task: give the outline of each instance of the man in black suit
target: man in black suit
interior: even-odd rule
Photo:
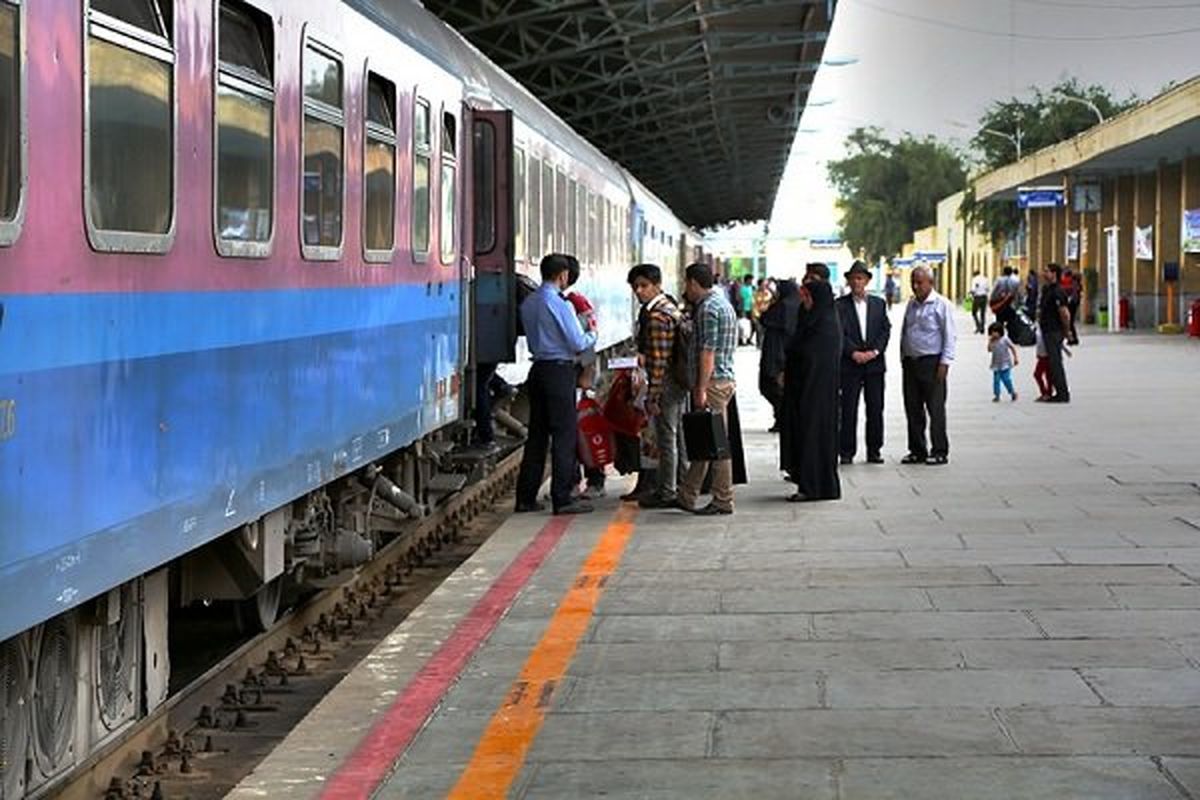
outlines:
[[[891,324],[887,314],[887,306],[884,299],[867,294],[866,288],[872,274],[861,261],[855,261],[845,276],[852,292],[836,300],[843,333],[842,360],[840,375],[840,460],[842,464],[852,463],[857,447],[857,416],[860,393],[865,393],[867,462],[875,464],[882,463],[884,389],[886,368],[884,354],[889,340]]]

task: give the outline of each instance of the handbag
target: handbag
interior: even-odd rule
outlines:
[[[710,461],[727,460],[731,455],[728,436],[723,416],[706,409],[684,413],[682,420],[686,451],[689,461]]]

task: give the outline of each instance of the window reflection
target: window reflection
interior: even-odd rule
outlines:
[[[16,216],[21,185],[20,130],[19,37],[18,8],[0,2],[0,219],[11,220]]]

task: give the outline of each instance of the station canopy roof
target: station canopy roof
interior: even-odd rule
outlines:
[[[423,0],[424,5],[457,30],[610,157],[623,165],[669,205],[682,220],[697,228],[738,220],[768,218],[827,37],[836,0],[488,0]]]

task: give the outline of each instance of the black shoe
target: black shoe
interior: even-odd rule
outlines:
[[[780,433],[779,425],[773,425],[766,431],[770,434]]]
[[[867,463],[874,464],[881,464],[885,463],[884,458],[878,453],[872,453],[867,455]]]
[[[674,496],[665,496],[658,494],[651,494],[638,499],[638,506],[643,509],[666,509],[679,507],[679,500]]]
[[[1071,402],[1069,395],[1055,395],[1051,397],[1045,402],[1052,403],[1059,403],[1063,404]]]
[[[909,453],[901,459],[901,464],[909,465],[914,464],[924,464],[927,460],[926,456]]]
[[[592,513],[595,509],[588,503],[577,500],[553,510],[555,515],[577,515],[581,514]]]
[[[544,503],[536,501],[532,503],[517,503],[514,509],[514,513],[527,513],[544,511],[546,507]]]
[[[849,465],[853,463],[853,456],[843,455],[839,455],[839,463],[842,465]]]
[[[733,515],[733,509],[720,507],[712,503],[703,507],[692,511],[692,513],[698,516],[706,516],[729,515]]]
[[[925,462],[926,465],[936,466],[939,465],[946,465],[948,462],[948,458],[943,455],[936,455],[928,458]]]

